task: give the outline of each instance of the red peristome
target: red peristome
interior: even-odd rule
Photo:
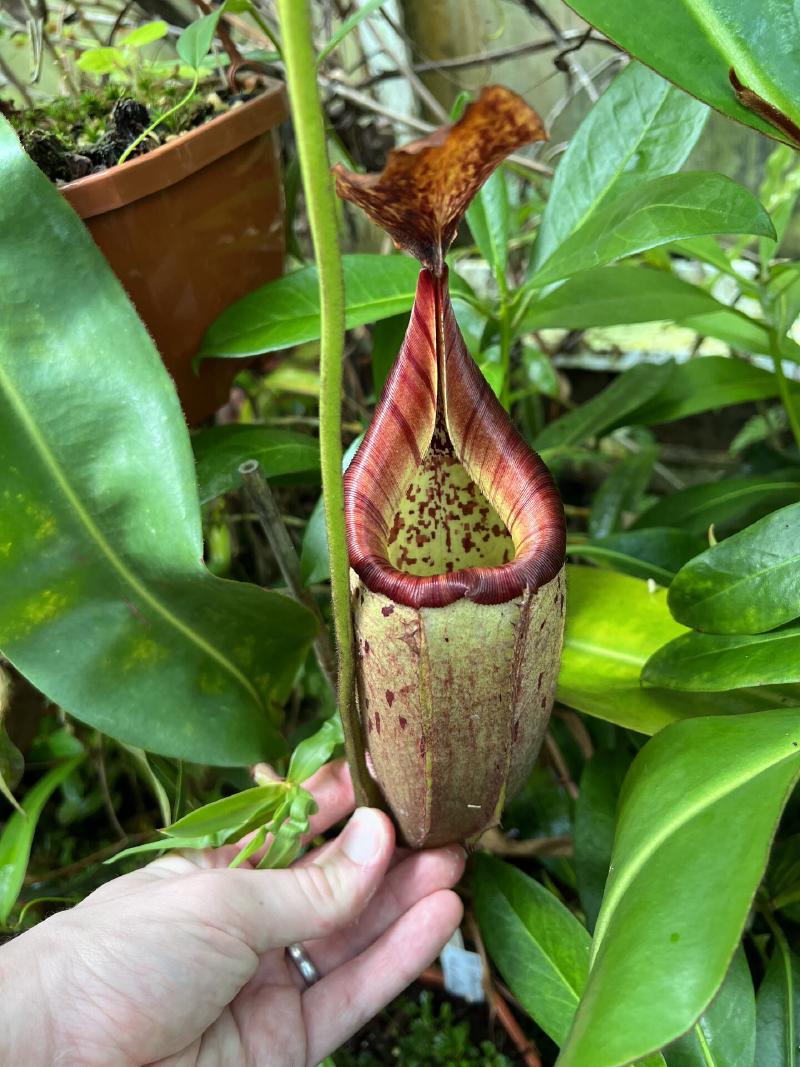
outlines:
[[[528,589],[535,591],[558,575],[564,561],[566,536],[563,509],[558,491],[546,466],[517,431],[467,351],[456,322],[449,296],[446,267],[441,279],[422,269],[407,334],[367,433],[345,477],[345,506],[350,563],[367,588],[409,607],[443,607],[465,597],[482,604],[499,604],[513,599]],[[392,523],[406,489],[431,444],[437,425],[445,430],[459,461],[506,525],[514,545],[514,559],[501,565],[472,567],[422,577],[399,570],[389,561],[389,541]]]

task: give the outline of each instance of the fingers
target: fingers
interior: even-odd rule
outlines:
[[[375,809],[363,808],[357,810],[344,830],[314,863],[284,870],[258,871],[238,869],[200,871],[182,883],[182,899],[204,915],[207,922],[223,926],[259,953],[297,941],[321,938],[354,921],[378,888],[386,873],[394,846],[394,833],[389,818]]]
[[[463,873],[465,858],[464,850],[457,846],[415,853],[403,858],[398,865],[390,869],[377,893],[354,923],[326,938],[307,946],[310,955],[321,974],[326,975],[365,950],[407,911],[419,901],[437,891],[454,887]]]
[[[460,923],[463,911],[460,899],[453,891],[443,890],[425,898],[409,910],[369,949],[311,987],[303,996],[303,1012],[308,1028],[307,1063],[311,1067],[321,1062],[403,990],[434,960]]]

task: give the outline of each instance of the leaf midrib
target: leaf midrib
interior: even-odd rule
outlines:
[[[732,582],[700,599],[696,600],[693,605],[693,610],[699,606],[706,606],[714,602],[717,598],[729,596],[742,585],[762,577],[776,573],[787,567],[793,568],[800,563],[800,553],[771,566],[758,571],[747,572],[736,579]],[[725,573],[717,570],[716,574]]]
[[[652,833],[646,844],[606,893],[606,904],[598,918],[592,944],[590,968],[594,962],[618,903],[647,864],[664,843],[689,822],[743,786],[754,780],[767,771],[789,760],[800,758],[800,750],[795,750],[756,767],[745,777],[724,780],[718,787],[691,804],[680,814],[666,821],[661,831]]]
[[[216,662],[242,686],[259,708],[264,709],[264,704],[257,690],[241,671],[226,657],[169,610],[136,576],[113,549],[81,501],[38,428],[23,399],[6,370],[0,365],[0,386],[5,392],[35,450],[50,473],[69,506],[93,543],[126,585],[149,607],[167,623],[210,658]]]

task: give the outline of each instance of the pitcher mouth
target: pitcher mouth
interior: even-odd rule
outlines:
[[[351,566],[368,589],[409,607],[443,607],[463,598],[482,604],[501,604],[549,583],[561,570],[565,556],[566,530],[560,495],[546,466],[519,434],[466,349],[452,310],[445,266],[437,278],[428,268],[421,271],[408,331],[368,431],[345,476],[346,525]]]

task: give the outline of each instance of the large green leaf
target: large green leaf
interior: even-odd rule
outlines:
[[[651,578],[662,585],[668,586],[676,574],[687,561],[704,550],[707,542],[700,536],[687,533],[682,530],[662,527],[639,530],[630,530],[582,542],[567,543],[567,552],[570,556],[588,559],[598,564],[638,578]]]
[[[613,849],[618,797],[632,757],[625,749],[598,750],[586,764],[580,780],[580,789],[575,808],[574,861],[579,894],[590,931],[594,927],[601,905]]]
[[[319,445],[317,440],[304,434],[257,425],[231,425],[209,428],[195,435],[192,440],[196,463],[200,502],[204,503],[241,485],[241,477],[238,471],[239,465],[249,459],[257,460],[265,477],[269,478],[282,475],[319,472]]]
[[[756,634],[772,629],[800,616],[800,504],[792,504],[763,518],[746,529],[709,549],[688,563],[677,575],[670,589],[669,606],[675,618],[694,629],[724,634]],[[794,487],[794,496],[800,495],[800,477]]]
[[[775,375],[740,359],[717,356],[708,356],[681,363],[659,393],[644,403],[635,416],[635,421],[646,426],[671,421],[729,405],[771,398],[778,395],[779,387]],[[753,351],[763,351],[763,345],[752,346]],[[764,344],[769,348],[769,339],[765,335]],[[795,386],[794,391],[800,396],[800,388]]]
[[[623,458],[599,486],[593,499],[589,519],[589,533],[594,538],[602,538],[621,528],[625,515],[638,511],[642,496],[647,489],[658,454],[658,446],[647,445]]]
[[[689,1032],[665,1051],[665,1057],[668,1067],[758,1067],[774,1062],[768,1059],[755,1061],[756,1021],[756,1005],[752,979],[745,952],[740,948],[734,956],[722,986],[709,1007]]]
[[[800,690],[796,687],[780,688],[765,686],[713,695],[641,686],[640,673],[647,660],[662,645],[687,631],[669,615],[665,589],[651,589],[647,582],[610,571],[572,565],[567,568],[568,595],[566,631],[557,695],[562,704],[643,733],[655,733],[670,723],[693,716],[748,712],[789,703],[800,703]]]
[[[226,309],[208,329],[201,347],[200,356],[240,357],[259,354],[288,347],[320,338],[320,318],[318,279],[315,267],[305,267],[255,290]],[[409,310],[413,304],[419,270],[418,264],[409,257],[397,255],[354,254],[344,256],[342,261],[346,296],[346,324],[348,328],[374,322]],[[451,277],[452,292],[460,292],[460,281],[454,273]]]
[[[575,917],[551,892],[516,868],[484,853],[474,856],[472,881],[476,913],[486,947],[504,979],[524,1008],[557,1045],[562,1043],[568,1031],[587,977],[590,942],[588,933]]]
[[[58,764],[41,777],[21,801],[21,811],[15,811],[5,824],[0,835],[0,923],[5,923],[18,897],[23,885],[33,839],[40,815],[48,799],[80,763],[83,757],[79,756]]]
[[[609,196],[622,191],[642,176],[653,177],[679,170],[697,140],[707,117],[707,109],[687,94],[677,91],[655,73],[637,63],[631,63],[612,83],[578,128],[558,166],[540,226],[532,267],[537,270],[569,236],[585,223]]]
[[[775,126],[738,101],[728,74],[733,68],[741,83],[796,124],[800,124],[800,72],[797,61],[800,37],[794,0],[760,0],[756,3],[744,3],[739,0],[613,0],[568,0],[576,12],[641,61],[692,94],[728,116],[774,137],[784,137]]]
[[[541,287],[581,271],[597,267],[615,260],[680,239],[708,234],[749,234],[775,237],[775,231],[767,212],[750,191],[720,173],[690,172],[642,179],[600,206],[582,226],[563,242],[532,277],[531,283]]]
[[[640,364],[623,373],[601,392],[547,426],[537,437],[534,443],[537,450],[542,451],[578,445],[590,437],[601,435],[615,427],[628,424],[632,421],[632,415],[646,402],[659,393],[670,379],[676,368],[673,362],[661,364]]]
[[[651,740],[634,761],[621,795],[611,871],[594,936],[589,979],[558,1067],[618,1067],[664,1046],[684,1033],[702,1014],[723,981],[767,861],[769,849],[781,810],[800,772],[800,710],[785,708],[752,715],[701,719],[674,724]]]
[[[657,526],[678,526],[691,533],[702,534],[714,523],[717,535],[741,527],[774,509],[798,500],[800,496],[800,467],[761,474],[726,478],[716,482],[704,483],[679,490],[663,498],[640,515],[633,524],[634,528],[641,529]]]
[[[470,230],[483,258],[488,262],[497,278],[504,284],[508,254],[509,216],[508,192],[503,169],[499,168],[490,177],[483,186],[469,208],[466,216]]]
[[[720,691],[749,686],[800,682],[800,627],[796,626],[755,635],[687,633],[658,650],[648,661],[642,672],[642,681],[678,690]],[[794,610],[800,612],[800,604]]]
[[[4,235],[0,268],[0,461],[4,473],[0,502],[0,649],[42,692],[78,718],[134,746],[205,763],[244,764],[283,750],[273,719],[275,701],[284,699],[316,628],[310,613],[287,598],[250,586],[214,579],[202,564],[201,525],[190,442],[174,388],[141,322],[78,217],[22,150],[10,126],[0,118],[0,231]]]
[[[784,941],[776,946],[758,993],[757,1002],[757,1026],[756,1067],[796,1067],[800,1029],[800,960]]]

